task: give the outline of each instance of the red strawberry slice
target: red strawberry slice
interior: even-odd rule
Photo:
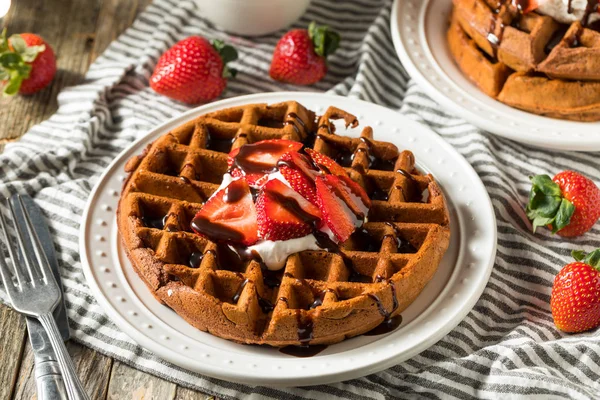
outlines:
[[[340,191],[344,197],[344,201],[355,211],[364,213],[366,216],[371,205],[371,201],[364,189],[357,183],[347,176],[340,176],[335,178],[340,180],[341,187],[345,190]]]
[[[225,188],[219,191],[206,202],[191,222],[191,227],[196,233],[214,240],[232,241],[248,245],[254,244],[258,239],[257,213],[248,184],[245,179],[238,179],[233,181]]]
[[[342,167],[329,157],[312,149],[305,149],[306,153],[310,156],[315,165],[322,171],[326,174],[331,174],[341,176],[347,176],[347,174],[343,167]]]
[[[314,178],[319,172],[311,167],[309,163],[304,159],[302,155],[296,152],[291,152],[283,155],[279,164],[279,171],[289,184],[291,188],[315,205],[317,205],[316,188],[315,189]]]
[[[359,185],[350,180],[350,178],[331,175],[323,175],[316,178],[315,182],[317,191],[319,209],[322,215],[322,219],[340,242],[346,241],[356,228],[362,224],[364,218],[367,214],[370,203],[366,194]]]
[[[301,149],[303,145],[299,142],[289,140],[277,139],[271,139],[248,144],[233,150],[229,153],[228,164],[232,176],[246,176],[246,179],[250,185],[255,185],[263,176],[272,172],[276,169],[277,163],[284,154],[288,152],[295,152]]]
[[[267,240],[286,240],[305,236],[311,233],[313,229],[313,223],[317,222],[321,215],[318,208],[312,204],[279,180],[271,180],[264,185],[257,201],[256,206],[258,217],[258,230],[261,238]]]

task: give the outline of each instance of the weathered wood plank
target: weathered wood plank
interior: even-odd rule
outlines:
[[[214,397],[195,391],[185,388],[178,386],[176,394],[176,400],[218,400]]]
[[[0,399],[9,399],[13,392],[19,371],[21,356],[23,351],[25,340],[25,318],[4,305],[0,305],[0,341]]]
[[[97,28],[94,39],[94,44],[90,56],[90,63],[94,61],[108,46],[114,40],[127,28],[131,25],[137,16],[147,5],[151,3],[151,0],[131,0],[127,1],[117,0],[104,0],[99,15]]]
[[[111,377],[108,390],[108,400],[120,400],[125,398],[135,400],[174,400],[176,394],[177,386],[174,384],[162,379],[134,369],[118,361],[114,361]]]
[[[91,399],[96,399],[101,400],[106,398],[113,360],[112,359],[74,342],[68,342],[67,346],[78,374],[82,381],[85,389]],[[17,400],[27,400],[36,398],[36,386],[34,368],[34,359],[32,349],[27,339],[19,373],[19,377],[16,385],[14,399]]]

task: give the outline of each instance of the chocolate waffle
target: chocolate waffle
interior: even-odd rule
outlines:
[[[378,328],[380,332],[394,328],[400,321],[399,313],[411,304],[434,274],[449,243],[449,219],[444,197],[431,175],[424,175],[415,170],[415,159],[410,151],[399,152],[394,144],[373,140],[371,128],[364,128],[360,139],[336,135],[332,120],[343,118],[347,125],[358,125],[355,117],[332,106],[319,118],[294,101],[273,105],[254,104],[222,110],[204,115],[173,130],[147,147],[143,153],[127,162],[126,171],[130,173],[123,190],[117,211],[119,231],[129,259],[154,296],[200,330],[241,343],[277,346],[331,344]],[[204,202],[218,187],[227,168],[227,154],[233,148],[262,140],[276,138],[295,140],[338,161],[347,171],[351,178],[364,188],[372,200],[367,222],[339,246],[323,237],[319,239],[320,251],[303,251],[289,256],[282,271],[270,271],[256,258],[245,256],[243,249],[215,242],[192,232],[190,222]]]
[[[464,74],[488,95],[510,106],[549,117],[580,121],[600,121],[600,32],[584,26],[578,21],[568,25],[559,23],[552,18],[535,12],[521,13],[514,2],[503,0],[453,0],[454,6],[447,38],[452,55]]]

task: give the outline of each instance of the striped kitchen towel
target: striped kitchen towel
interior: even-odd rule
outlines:
[[[430,126],[467,158],[487,187],[496,213],[499,237],[497,258],[488,286],[468,317],[444,339],[414,358],[380,373],[333,385],[285,389],[244,386],[204,377],[164,362],[135,344],[110,321],[91,295],[82,273],[78,246],[79,222],[91,188],[114,157],[136,139],[165,120],[189,108],[154,93],[148,86],[148,79],[160,54],[180,39],[195,34],[236,44],[241,56],[233,66],[239,70],[238,78],[230,81],[224,97],[267,91],[306,89],[278,83],[267,77],[273,47],[283,32],[252,39],[229,36],[205,21],[193,1],[156,0],[115,43],[93,64],[81,85],[65,89],[59,96],[59,109],[53,117],[30,130],[19,142],[8,145],[0,158],[0,195],[7,196],[17,192],[31,194],[48,217],[61,264],[70,321],[75,340],[140,369],[186,386],[225,398],[253,397],[382,399],[387,398],[512,398],[529,395],[541,398],[600,398],[600,338],[597,331],[566,336],[555,329],[549,308],[552,280],[572,249],[591,249],[600,243],[600,225],[582,238],[565,241],[542,228],[535,236],[530,233],[522,208],[530,185],[528,175],[575,169],[600,182],[600,162],[595,154],[543,151],[488,135],[443,110],[414,84],[396,57],[389,28],[391,0],[315,0],[295,27],[304,27],[313,20],[330,25],[342,34],[341,49],[330,58],[330,70],[324,80],[309,88],[362,99],[389,107]]]

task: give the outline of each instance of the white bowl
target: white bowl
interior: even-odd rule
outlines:
[[[201,15],[219,27],[228,32],[240,35],[255,36],[268,34],[289,26],[301,16],[310,4],[310,0],[196,0],[200,11]]]

